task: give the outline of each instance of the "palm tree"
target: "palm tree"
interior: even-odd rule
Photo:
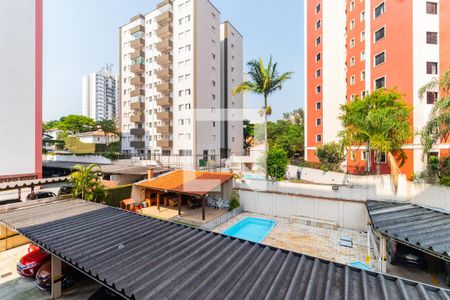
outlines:
[[[76,165],[73,167],[74,171],[69,178],[73,186],[72,193],[74,197],[80,197],[84,200],[93,201],[97,200],[104,195],[104,188],[102,184],[100,179],[101,173],[100,168],[95,164],[88,165],[90,166]]]
[[[277,69],[277,63],[273,63],[271,56],[267,66],[265,66],[262,59],[249,61],[247,65],[249,69],[248,74],[250,80],[242,83],[233,91],[233,94],[248,92],[264,96],[264,105],[262,109],[262,113],[264,116],[264,132],[265,146],[266,160],[267,158],[268,151],[267,134],[267,116],[271,114],[271,108],[268,104],[268,97],[276,91],[281,89],[284,82],[292,78],[293,72],[287,72],[280,74]],[[267,167],[265,171],[266,181],[268,178]]]
[[[450,70],[446,70],[440,78],[435,78],[419,89],[419,97],[422,99],[427,92],[432,91],[440,91],[439,96],[435,103],[428,121],[421,132],[421,141],[424,147],[423,158],[424,158],[434,145],[442,139],[446,140],[449,136],[450,132]]]
[[[117,128],[115,123],[113,120],[109,120],[105,119],[96,122],[97,128],[101,129],[103,132],[105,136],[107,141],[107,145],[109,145],[109,135],[112,134],[117,135]]]

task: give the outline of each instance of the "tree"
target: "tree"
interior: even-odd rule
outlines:
[[[438,143],[441,139],[445,140],[449,137],[450,131],[450,70],[448,70],[439,78],[435,78],[419,89],[419,96],[422,100],[426,92],[439,90],[440,94],[435,103],[428,121],[421,132],[421,141],[424,147],[423,153],[423,157],[425,157],[434,144]]]
[[[52,121],[45,122],[43,125],[43,131],[47,131],[53,129],[57,129],[59,126],[59,121],[57,120],[50,120]]]
[[[304,112],[303,108],[298,108],[300,109],[296,109],[291,112],[283,114],[283,119],[288,120],[295,124],[299,126],[304,126]]]
[[[94,120],[88,117],[80,115],[67,115],[69,116],[61,117],[59,122],[58,123],[58,129],[65,131],[68,131],[74,133],[78,133],[90,131],[94,129],[96,124]]]
[[[249,122],[251,121],[248,120],[243,120],[243,129],[244,147],[245,149],[249,148],[251,145],[249,139],[254,137],[255,133],[255,125]]]
[[[290,120],[282,119],[284,120],[278,120],[275,122],[268,122],[268,137],[267,137],[270,147],[276,147],[285,150],[289,158],[293,158],[297,154],[303,154],[304,144],[304,129],[303,125],[297,125]]]
[[[345,160],[344,146],[343,143],[330,142],[318,147],[316,154],[317,157],[326,171],[340,171],[340,166]]]
[[[271,114],[271,108],[268,104],[268,97],[276,91],[281,89],[283,83],[292,77],[293,72],[287,72],[280,74],[277,69],[277,63],[273,63],[271,56],[267,66],[265,66],[262,59],[256,60],[252,60],[246,64],[249,69],[248,74],[250,81],[244,82],[233,91],[233,94],[248,92],[264,96],[264,104],[262,112],[265,121],[264,128],[264,133],[266,152],[268,152],[267,133],[267,116]],[[268,179],[268,174],[266,169],[266,179]]]
[[[400,94],[394,90],[379,89],[362,99],[357,98],[356,100],[341,106],[342,114],[340,118],[342,121],[344,129],[341,134],[347,147],[356,146],[360,147],[365,146],[367,152],[374,151],[377,174],[380,174],[380,162],[382,153],[396,153],[400,159],[400,166],[402,166],[406,160],[406,155],[401,146],[412,137],[412,130],[410,122],[412,108],[403,101]],[[370,171],[370,160],[366,159],[367,171]]]
[[[109,120],[106,119],[98,121],[97,122],[96,124],[98,129],[99,127],[103,132],[105,136],[107,141],[107,145],[109,145],[109,136],[112,134],[117,135],[117,128],[115,123],[113,120]]]
[[[81,199],[91,201],[95,201],[99,199],[104,196],[104,188],[102,184],[100,179],[101,173],[100,169],[96,164],[92,164],[88,166],[76,165],[73,167],[74,171],[70,176],[70,180],[73,186],[72,193],[74,197],[81,197]]]
[[[289,161],[287,154],[283,149],[275,148],[270,148],[267,157],[267,169],[269,176],[277,180],[280,180],[284,178],[288,169],[288,165]]]

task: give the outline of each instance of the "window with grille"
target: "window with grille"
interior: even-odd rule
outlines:
[[[438,44],[438,33],[436,32],[427,32],[426,35],[426,43],[429,44]]]
[[[438,97],[438,93],[436,92],[428,91],[427,94],[427,104],[434,104],[436,101]]]
[[[437,13],[437,3],[435,2],[427,2],[426,5],[426,13],[428,14],[432,14],[436,15]]]
[[[435,75],[438,74],[438,63],[436,62],[427,62],[426,69],[426,73],[429,74]]]

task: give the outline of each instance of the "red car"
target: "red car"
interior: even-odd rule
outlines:
[[[21,276],[26,277],[35,277],[38,270],[44,263],[50,260],[50,255],[42,249],[34,245],[30,244],[28,248],[29,253],[28,253],[21,258],[17,264],[17,271]]]

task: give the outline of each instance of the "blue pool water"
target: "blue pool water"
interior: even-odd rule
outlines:
[[[264,180],[265,178],[265,176],[264,175],[256,174],[244,174],[241,176],[245,179],[252,180]]]
[[[276,224],[276,221],[272,220],[251,217],[247,217],[224,231],[223,234],[238,238],[239,238],[254,242],[259,243],[265,238]]]

